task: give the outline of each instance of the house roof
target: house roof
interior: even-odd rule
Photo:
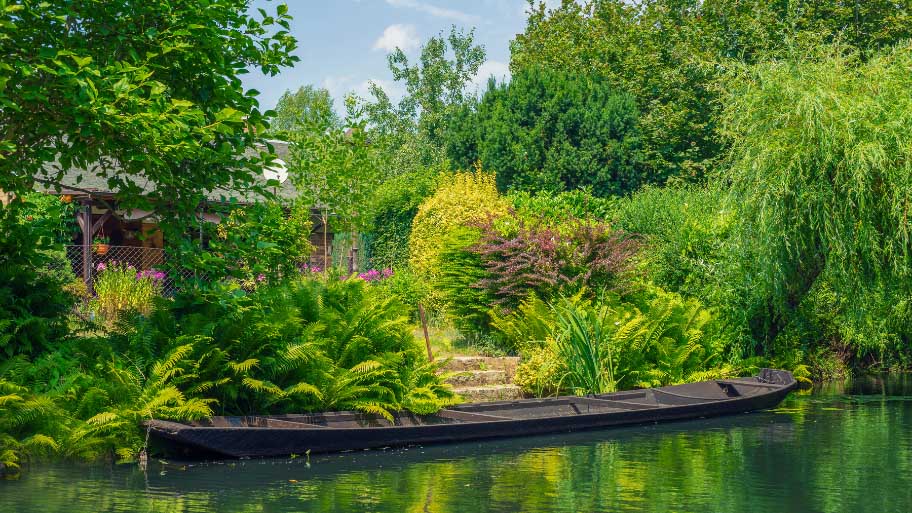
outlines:
[[[88,191],[102,195],[108,194],[115,195],[118,191],[111,188],[108,184],[106,178],[90,170],[72,167],[66,170],[61,180],[62,189],[61,194],[77,194],[83,191]],[[207,192],[206,196],[209,201],[220,202],[234,200],[241,203],[253,203],[260,197],[251,193],[242,193],[222,188],[218,188]],[[283,199],[291,199],[297,197],[297,192],[291,180],[287,179],[278,187],[270,188],[275,195]],[[289,142],[274,140],[266,141],[272,146],[277,157],[285,163],[289,154]],[[154,190],[154,183],[140,179],[135,181],[143,192],[150,192]],[[36,188],[42,192],[57,193],[54,188],[40,184],[36,184]],[[260,175],[258,180],[261,184],[265,184],[267,180],[266,175]],[[257,144],[258,150],[266,150],[265,146]],[[253,155],[255,150],[248,150],[248,155]],[[45,166],[49,170],[55,164],[49,164]],[[76,187],[80,191],[77,191],[68,187]]]

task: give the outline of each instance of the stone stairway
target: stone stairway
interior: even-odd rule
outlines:
[[[458,372],[446,381],[453,385],[456,392],[468,402],[485,402],[518,399],[523,397],[521,388],[513,383],[513,377],[519,362],[519,357],[500,357],[461,356],[452,358],[444,368],[444,372]]]

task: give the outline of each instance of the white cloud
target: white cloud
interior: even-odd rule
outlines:
[[[337,112],[344,114],[345,110],[345,97],[353,93],[363,99],[367,100],[371,99],[370,90],[370,84],[373,82],[383,89],[393,102],[397,102],[404,96],[405,92],[404,86],[394,81],[374,78],[375,79],[359,80],[355,75],[342,75],[340,76],[328,76],[323,80],[321,85],[328,90],[335,101],[335,108]]]
[[[332,75],[324,78],[321,85],[329,91],[332,97],[336,99],[336,107],[338,110],[338,100],[344,97],[352,88],[352,86],[356,79],[353,75],[342,75],[338,76]]]
[[[509,66],[505,63],[493,60],[486,60],[479,68],[478,72],[472,81],[479,93],[483,93],[487,85],[488,79],[492,76],[496,79],[498,83],[509,80],[510,74]]]
[[[455,20],[467,24],[480,22],[480,17],[452,9],[444,8],[416,0],[386,0],[387,4],[399,8],[410,8],[430,15],[435,17]]]
[[[370,90],[370,85],[373,83],[380,87],[387,95],[393,103],[397,102],[405,95],[405,88],[399,83],[392,81],[380,79],[370,79],[362,82],[353,88],[353,92],[360,97],[366,99],[371,99]]]
[[[384,50],[387,52],[391,52],[398,48],[406,52],[418,48],[420,41],[416,28],[412,25],[395,24],[387,27],[379,38],[375,42],[373,46],[373,50]]]

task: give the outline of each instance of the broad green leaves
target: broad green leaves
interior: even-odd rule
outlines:
[[[166,219],[191,215],[208,192],[217,188],[255,189],[264,154],[245,153],[265,125],[255,97],[242,89],[239,76],[253,66],[270,75],[298,60],[290,54],[296,43],[286,30],[272,31],[265,20],[248,15],[249,0],[232,0],[175,5],[165,0],[151,0],[138,4],[23,0],[0,8],[0,52],[5,56],[0,72],[0,122],[5,128],[0,139],[0,189],[18,194],[30,190],[35,182],[56,189],[64,173],[71,166],[105,177],[123,209],[140,208],[157,211]],[[274,16],[262,15],[273,23],[288,24],[287,6],[282,5]],[[14,89],[2,85],[16,83]]]

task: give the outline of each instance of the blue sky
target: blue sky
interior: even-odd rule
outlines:
[[[476,28],[476,42],[485,46],[487,59],[475,81],[483,85],[491,74],[499,78],[509,75],[509,42],[525,28],[527,1],[521,0],[285,0],[293,17],[292,32],[299,42],[296,54],[301,61],[273,78],[254,71],[244,77],[244,86],[262,92],[259,98],[262,109],[272,108],[285,90],[309,84],[327,88],[334,97],[337,110],[343,110],[342,100],[349,91],[367,97],[368,81],[375,81],[395,99],[400,98],[404,87],[392,81],[385,57],[396,46],[402,48],[410,58],[416,57],[423,42],[454,25],[466,29]],[[278,1],[254,0],[253,7],[262,7],[273,13]]]

